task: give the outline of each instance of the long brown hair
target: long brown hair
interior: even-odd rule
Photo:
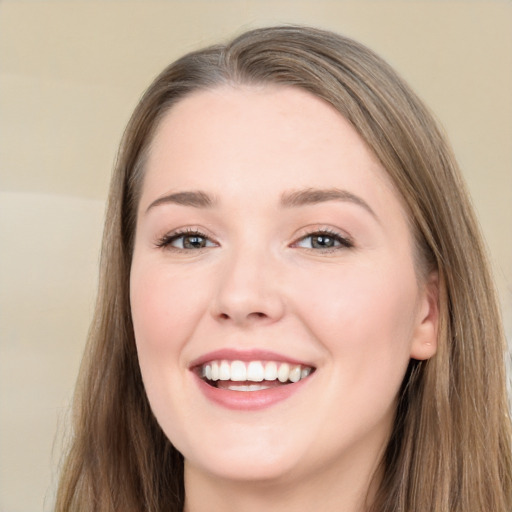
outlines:
[[[74,425],[70,451],[63,466],[56,508],[58,512],[81,511],[182,511],[184,502],[183,459],[160,429],[151,412],[142,383],[134,341],[128,290],[136,213],[147,153],[160,119],[176,102],[194,91],[229,84],[278,84],[300,87],[334,106],[355,128],[387,170],[408,211],[417,249],[419,272],[438,271],[440,322],[437,354],[427,362],[411,362],[401,390],[393,432],[382,462],[383,478],[370,509],[376,512],[510,512],[512,508],[511,428],[506,395],[504,357],[506,348],[495,293],[477,223],[454,157],[442,133],[421,101],[385,62],[361,44],[329,32],[303,27],[276,27],[249,31],[227,44],[188,54],[163,71],[145,93],[126,128],[112,181],[103,244],[98,300],[76,391]]]

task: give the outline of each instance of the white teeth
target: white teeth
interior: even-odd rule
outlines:
[[[217,362],[212,362],[211,377],[212,380],[215,381],[219,380],[219,366]]]
[[[289,377],[290,369],[290,365],[286,363],[282,363],[284,364],[281,364],[278,370],[278,380],[283,383],[287,382]]]
[[[264,379],[268,381],[272,381],[277,379],[277,364],[274,362],[268,362],[265,366],[264,375]]]
[[[288,363],[280,363],[272,361],[265,362],[257,361],[244,362],[239,360],[231,361],[221,360],[219,361],[212,361],[202,366],[200,372],[201,376],[206,380],[215,382],[219,381],[248,382],[278,381],[283,384],[288,382],[295,383],[309,376],[314,368],[300,365],[291,365]],[[217,387],[239,391],[255,391],[263,389],[267,389],[272,386],[264,384],[259,385],[255,384],[236,384],[220,385],[220,382]]]
[[[223,360],[220,364],[219,369],[219,380],[230,380],[230,373],[231,375],[230,369],[230,365],[227,361]]]
[[[257,391],[265,389],[268,389],[268,386],[255,384],[250,384],[252,385],[231,385],[227,387],[227,389],[235,391]]]
[[[231,370],[230,380],[235,381],[247,381],[247,370],[245,364],[241,361],[232,361],[230,370]]]
[[[302,368],[301,373],[301,379],[306,378],[311,373],[311,369],[306,367],[307,368]]]
[[[299,366],[294,366],[290,369],[288,378],[292,383],[298,382],[301,378],[301,367]]]
[[[260,382],[264,380],[264,369],[262,363],[259,361],[253,361],[249,363],[247,370],[247,380],[249,381]]]

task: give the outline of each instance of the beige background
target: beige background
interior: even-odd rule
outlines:
[[[388,0],[330,1],[212,1],[6,1],[0,1],[0,383],[0,512],[25,512],[51,509],[63,429],[93,304],[104,201],[115,152],[124,124],[145,86],[171,60],[186,51],[235,34],[249,27],[286,22],[298,22],[334,29],[365,42],[389,60],[429,104],[447,130],[468,181],[492,255],[501,294],[509,339],[512,332],[512,9],[511,1]]]

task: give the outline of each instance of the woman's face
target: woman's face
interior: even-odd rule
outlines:
[[[141,372],[152,409],[164,432],[185,458],[187,473],[238,480],[296,479],[330,471],[364,473],[373,469],[388,439],[395,412],[397,395],[410,358],[426,359],[435,352],[436,312],[434,286],[418,281],[413,255],[414,249],[406,214],[383,168],[350,124],[336,111],[321,100],[294,87],[225,87],[195,93],[181,101],[167,113],[157,132],[149,154],[139,208],[131,277],[131,306]]]

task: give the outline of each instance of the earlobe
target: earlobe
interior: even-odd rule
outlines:
[[[425,360],[434,356],[437,350],[437,339],[439,320],[439,277],[437,271],[431,273],[426,281],[418,315],[418,319],[413,338],[411,348],[411,358],[418,360]]]

